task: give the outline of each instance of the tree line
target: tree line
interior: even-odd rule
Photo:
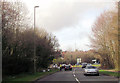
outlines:
[[[87,51],[66,51],[62,54],[62,58],[60,57],[61,58],[57,58],[56,63],[58,64],[62,64],[62,63],[66,64],[70,64],[75,65],[77,62],[77,58],[81,58],[81,63],[85,62],[90,63],[94,63],[91,61],[95,59],[99,61],[99,57],[97,54],[96,55],[94,50],[89,50]]]
[[[5,1],[5,2],[0,1],[0,2],[2,5],[2,13],[1,11],[2,19],[2,71],[3,77],[7,75],[14,75],[27,72],[27,73],[31,73],[34,72],[34,63],[33,65],[34,57],[34,39],[35,37],[36,55],[36,62],[35,67],[36,65],[36,71],[41,71],[42,68],[46,68],[51,64],[54,57],[56,57],[56,54],[60,54],[56,51],[58,49],[59,45],[58,41],[56,37],[50,33],[49,33],[43,29],[38,29],[37,26],[34,32],[32,21],[31,23],[31,21],[30,17],[27,17],[28,11],[24,3],[20,2],[9,2]]]

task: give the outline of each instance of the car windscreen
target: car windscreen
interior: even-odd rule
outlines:
[[[86,69],[95,69],[97,68],[93,66],[90,66],[86,67]]]
[[[71,66],[67,65],[64,67],[68,67],[67,68]]]

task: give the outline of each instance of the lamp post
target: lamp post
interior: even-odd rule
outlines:
[[[35,19],[35,13],[36,13],[35,9],[39,7],[40,6],[34,6],[34,69],[34,73],[36,73],[36,47],[35,34],[35,21],[36,17]]]

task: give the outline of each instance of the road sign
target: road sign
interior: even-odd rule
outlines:
[[[77,58],[77,63],[81,63],[81,58]]]
[[[53,59],[53,62],[57,61],[55,60],[57,59]]]

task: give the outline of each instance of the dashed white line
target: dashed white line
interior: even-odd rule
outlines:
[[[81,82],[76,78],[75,74],[75,70],[74,68],[73,75],[74,76],[76,81],[79,83]]]
[[[74,77],[76,76],[74,75],[73,75]]]
[[[75,77],[76,81],[80,81],[76,78]]]
[[[78,83],[80,83],[80,81],[76,78],[75,78]]]

